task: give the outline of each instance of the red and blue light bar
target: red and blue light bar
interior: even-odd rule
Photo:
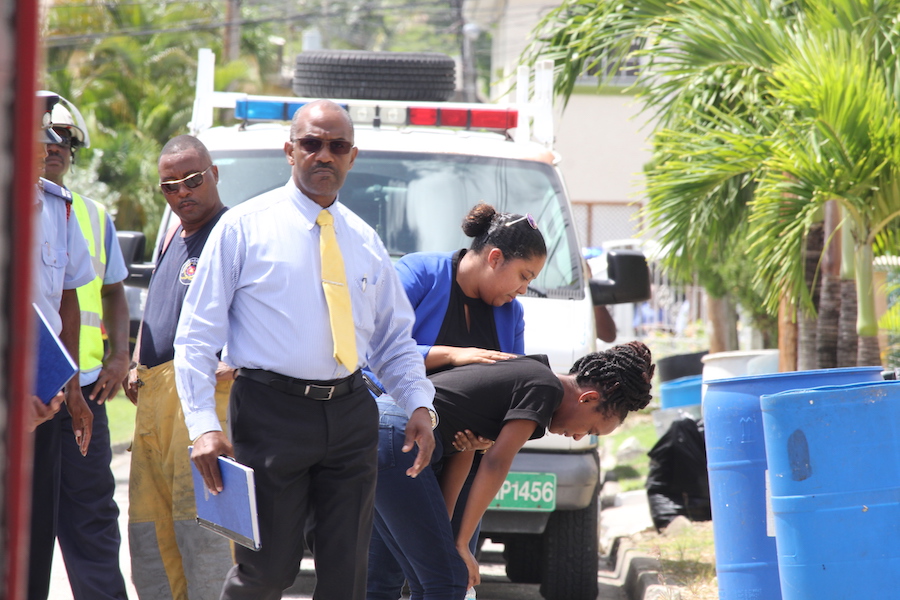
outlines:
[[[370,124],[376,127],[382,125],[447,127],[451,128],[505,130],[516,128],[518,124],[518,110],[514,107],[468,103],[418,103],[414,104],[392,101],[341,100],[337,103],[347,110],[355,124]],[[257,96],[249,96],[235,101],[235,117],[242,120],[275,120],[290,121],[297,109],[313,100],[307,99],[292,99]]]

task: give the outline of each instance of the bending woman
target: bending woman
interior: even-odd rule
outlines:
[[[412,600],[462,600],[468,587],[480,582],[477,563],[468,544],[482,516],[503,483],[516,453],[528,440],[541,437],[548,431],[579,439],[586,435],[608,435],[623,421],[629,412],[646,407],[650,399],[651,380],[654,370],[649,349],[638,341],[580,358],[566,375],[553,374],[544,356],[529,356],[488,364],[472,364],[430,375],[436,389],[434,405],[440,416],[432,465],[413,480],[404,474],[415,458],[415,452],[401,453],[405,432],[406,414],[389,400],[380,399],[379,478],[376,490],[375,529],[394,560],[399,563],[408,582]],[[483,457],[466,504],[456,509],[462,511],[461,529],[454,537],[449,518],[472,461],[473,452],[459,452],[454,446],[456,432],[466,429],[497,443]],[[395,589],[375,589],[370,582],[368,600],[396,600],[399,596]],[[378,568],[381,556],[370,551],[369,573]]]

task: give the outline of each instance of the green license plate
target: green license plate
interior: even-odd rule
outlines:
[[[552,473],[538,473],[510,472],[488,508],[504,510],[520,510],[546,512],[554,511],[556,503],[556,475]]]

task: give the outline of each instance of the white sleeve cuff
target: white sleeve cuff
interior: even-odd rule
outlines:
[[[406,399],[404,403],[397,402],[404,410],[409,418],[410,418],[415,410],[421,407],[425,407],[434,411],[433,400],[433,395],[431,396],[421,394],[417,394],[414,396]]]
[[[213,410],[204,410],[185,415],[185,420],[189,433],[189,437],[192,441],[204,433],[212,431],[221,431],[222,429],[217,415],[214,408]]]

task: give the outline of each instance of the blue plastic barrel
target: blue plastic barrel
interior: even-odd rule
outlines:
[[[766,457],[760,400],[760,396],[801,388],[882,380],[881,367],[857,367],[859,368],[814,370],[731,378],[709,381],[702,402],[705,432],[719,593],[720,600],[779,600],[781,596],[774,531],[767,532],[766,507]]]
[[[701,404],[702,374],[678,378],[667,382],[660,383],[660,406],[662,409]]]
[[[816,388],[762,396],[761,402],[782,595],[783,600],[893,598],[900,596],[900,381]]]

